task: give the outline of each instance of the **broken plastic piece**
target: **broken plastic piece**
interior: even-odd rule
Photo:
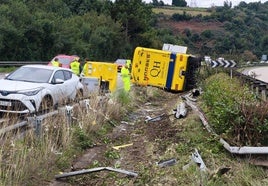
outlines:
[[[117,146],[112,147],[113,149],[118,150],[121,148],[125,148],[126,147],[134,145],[132,144],[134,143],[129,143],[131,144],[128,144]]]
[[[171,166],[175,164],[176,164],[176,160],[177,159],[173,158],[168,160],[163,160],[157,163],[158,166],[163,167]]]

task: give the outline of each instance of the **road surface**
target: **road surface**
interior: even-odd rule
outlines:
[[[5,74],[4,73],[0,73],[0,79],[4,78]]]
[[[262,81],[268,83],[268,67],[266,66],[264,67],[254,67],[243,71],[244,74],[247,75],[251,76],[252,77]]]

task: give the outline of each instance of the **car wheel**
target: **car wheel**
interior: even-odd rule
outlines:
[[[76,96],[75,101],[78,102],[83,99],[83,90],[78,90],[76,94]]]
[[[53,110],[53,101],[51,97],[47,96],[45,97],[44,97],[40,105],[39,110],[40,113],[45,113],[49,112],[52,108]]]

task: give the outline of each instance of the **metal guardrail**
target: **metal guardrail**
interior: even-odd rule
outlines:
[[[268,101],[268,83],[257,79],[250,76],[244,74],[240,72],[235,71],[233,75],[239,78],[247,84],[248,84],[252,92],[253,92],[263,101]]]
[[[33,64],[41,64],[45,65],[49,63],[49,61],[0,61],[0,67],[13,67],[11,66],[19,67],[24,65]]]

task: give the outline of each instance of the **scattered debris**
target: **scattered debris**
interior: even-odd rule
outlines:
[[[176,164],[176,159],[174,158],[167,160],[162,160],[156,164],[160,167],[163,167],[172,166]]]
[[[66,173],[63,173],[55,176],[55,180],[56,179],[64,178],[74,176],[85,174],[86,174],[94,172],[102,171],[103,170],[107,170],[121,173],[126,174],[129,176],[137,177],[138,175],[137,173],[124,170],[120,169],[118,169],[110,167],[98,167],[96,168],[88,169],[84,170],[74,171]]]
[[[206,171],[207,169],[207,168],[202,159],[202,158],[198,152],[196,148],[194,153],[192,153],[192,159],[199,167],[201,171]]]
[[[146,117],[147,119],[145,121],[146,123],[151,122],[160,121],[165,114],[164,113],[160,115],[152,118],[153,117],[147,116]]]
[[[218,178],[230,171],[232,169],[229,167],[222,167],[218,168],[215,172],[214,170],[212,173],[211,172],[208,179],[210,180],[213,179]]]
[[[186,98],[186,104],[191,107],[194,111],[196,111],[199,116],[199,117],[201,120],[203,125],[204,125],[208,132],[209,132],[217,136],[217,134],[215,132],[208,123],[208,122],[204,115],[199,109],[191,100],[187,99],[187,96]]]
[[[122,121],[119,123],[128,125],[129,123],[125,121]]]
[[[174,109],[175,112],[174,117],[178,119],[183,118],[187,115],[187,111],[186,106],[184,102],[181,102],[181,103],[177,105],[177,109]]]
[[[194,154],[193,152],[191,158],[191,162],[184,166],[183,169],[184,170],[188,169],[193,163],[196,163],[202,172],[203,171],[207,171],[207,168],[202,159],[202,158],[198,152],[196,148]]]
[[[112,147],[113,149],[118,150],[121,148],[125,148],[126,147],[134,145],[132,144],[134,143],[129,143],[131,144],[128,144],[117,146]]]
[[[195,97],[199,96],[201,93],[199,92],[201,91],[197,89],[193,89],[192,92],[192,96]]]
[[[219,177],[225,174],[230,170],[231,170],[231,167],[223,167],[219,168],[216,172],[216,175]]]

